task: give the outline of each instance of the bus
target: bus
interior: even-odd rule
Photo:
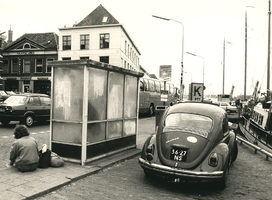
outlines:
[[[140,83],[139,104],[139,113],[142,114],[146,114],[149,116],[153,116],[155,111],[156,106],[170,106],[176,103],[178,96],[178,89],[171,83],[165,82],[161,80],[149,78],[140,78]],[[164,92],[167,91],[167,101],[161,101],[161,92]]]

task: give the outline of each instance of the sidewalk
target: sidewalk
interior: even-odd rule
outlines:
[[[89,163],[85,166],[81,166],[79,163],[65,162],[64,166],[59,168],[55,168],[51,167],[44,169],[38,168],[35,172],[20,173],[17,169],[13,167],[0,169],[0,200],[5,200],[33,199],[37,197],[52,191],[58,188],[71,183],[72,182],[98,172],[103,169],[110,166],[114,165],[114,164],[140,155],[141,149],[140,151],[139,147],[124,151],[95,161]]]

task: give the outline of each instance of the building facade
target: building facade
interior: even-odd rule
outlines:
[[[90,59],[101,62],[131,70],[140,71],[140,66],[139,62],[140,56],[140,52],[122,25],[100,4],[97,8],[80,22],[72,27],[59,28],[59,43],[58,60],[69,60]]]
[[[25,34],[13,42],[9,43],[3,50],[2,77],[3,89],[7,91],[24,92],[29,92],[49,94],[50,96],[51,90],[51,68],[47,66],[49,61],[53,61],[58,59],[58,36],[54,33],[34,33],[30,34]]]

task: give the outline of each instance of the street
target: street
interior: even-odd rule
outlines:
[[[254,154],[254,150],[243,144],[238,144],[239,151],[237,159],[230,168],[226,190],[219,190],[214,188],[215,184],[183,183],[172,183],[159,179],[146,177],[138,162],[138,157],[126,161],[107,168],[102,171],[63,187],[37,199],[43,200],[48,199],[189,199],[248,199],[271,199],[272,193],[271,189],[272,175],[272,160],[266,161],[264,156],[260,153]],[[0,124],[1,149],[3,153],[1,156],[1,166],[3,166],[8,158],[8,151],[13,139],[12,135],[15,124],[11,124],[8,128],[3,128]],[[149,118],[140,118],[139,123],[139,131],[137,143],[139,148],[143,147],[138,143],[143,143],[147,136],[154,132],[155,128],[155,117]],[[32,136],[39,142],[39,147],[44,143],[49,143],[49,123],[45,124],[35,124],[35,126],[29,129]]]

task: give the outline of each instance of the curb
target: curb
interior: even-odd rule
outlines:
[[[72,178],[66,177],[68,179],[67,181],[60,184],[44,190],[28,197],[24,198],[25,199],[30,200],[45,195],[66,185],[68,185],[74,182],[86,177],[97,173],[108,167],[112,166],[118,163],[123,162],[126,160],[131,159],[135,157],[140,155],[141,151],[142,150],[136,149],[129,149],[131,150],[126,150],[126,151],[111,155],[107,157],[97,160],[85,165],[86,166],[82,166],[82,168],[89,169],[91,170],[83,174]]]

